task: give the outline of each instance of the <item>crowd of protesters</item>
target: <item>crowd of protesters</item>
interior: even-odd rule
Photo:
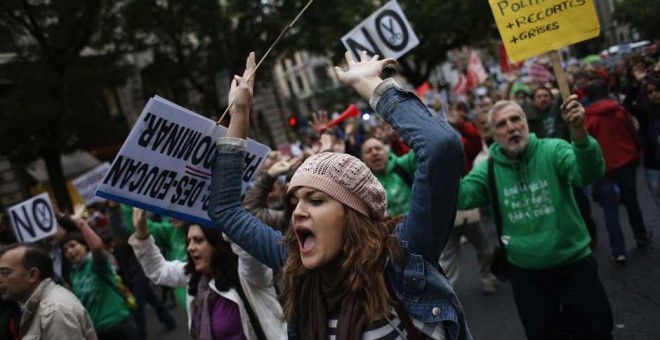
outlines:
[[[214,169],[209,214],[217,228],[207,228],[111,202],[82,207],[69,214],[59,213],[57,232],[34,245],[17,243],[7,228],[3,228],[0,249],[0,339],[147,339],[145,309],[150,304],[166,331],[179,327],[163,300],[170,296],[188,314],[188,329],[191,339],[404,338],[469,339],[469,310],[464,311],[452,287],[458,281],[461,243],[469,242],[476,251],[482,293],[494,294],[507,277],[528,339],[612,339],[612,312],[591,252],[607,238],[613,267],[625,265],[628,251],[618,214],[618,203],[624,204],[637,247],[644,250],[652,241],[654,227],[645,222],[638,200],[636,174],[640,163],[657,209],[660,205],[660,46],[605,62],[570,63],[565,68],[572,95],[563,99],[552,79],[536,82],[514,72],[469,92],[458,94],[436,88],[416,95],[390,78],[380,79],[381,71],[395,60],[362,57],[357,61],[347,54],[348,69],[336,68],[340,82],[353,88],[370,106],[362,109],[375,113],[367,120],[355,117],[329,128],[327,112],[314,113],[300,144],[271,152],[244,194],[240,189],[254,78],[247,77],[255,66],[253,53],[247,58],[245,75],[235,77],[230,90],[231,122],[226,136],[219,139]],[[597,235],[592,200],[602,208],[607,235]],[[499,252],[504,255],[506,275],[493,275]],[[489,237],[488,227],[497,228],[497,238]],[[155,285],[164,286],[161,298],[154,291]],[[447,100],[439,100],[441,91],[445,91]],[[551,66],[538,62],[551,73]]]

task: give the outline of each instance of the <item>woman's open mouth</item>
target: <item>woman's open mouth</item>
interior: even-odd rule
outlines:
[[[305,227],[295,227],[294,230],[299,243],[300,249],[302,255],[309,255],[314,247],[316,239],[314,235],[309,228]]]

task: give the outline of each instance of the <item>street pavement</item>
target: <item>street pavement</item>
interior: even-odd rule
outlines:
[[[648,191],[641,167],[638,172],[638,194],[645,223],[654,230],[656,236],[648,249],[637,250],[624,207],[620,205],[620,215],[629,253],[627,264],[623,267],[610,264],[608,239],[600,206],[592,202],[593,216],[598,225],[599,246],[594,255],[599,265],[599,272],[612,307],[614,316],[614,339],[619,340],[660,340],[660,215]],[[500,283],[495,294],[486,296],[481,293],[475,253],[471,245],[467,243],[461,245],[461,275],[455,287],[465,310],[467,321],[474,339],[497,340],[510,340],[525,339],[524,331],[518,317],[509,283]],[[147,310],[149,326],[149,339],[160,340],[188,339],[186,315],[179,308],[171,309],[180,325],[174,332],[162,333],[162,327],[156,319],[152,310]],[[495,227],[489,224],[487,228],[493,241],[495,241]]]

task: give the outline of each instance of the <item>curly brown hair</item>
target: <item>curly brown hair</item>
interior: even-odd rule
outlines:
[[[348,273],[347,278],[349,293],[355,295],[370,322],[386,317],[390,310],[390,298],[384,273],[386,260],[390,259],[396,261],[401,260],[399,243],[393,232],[396,225],[404,217],[389,218],[382,220],[372,220],[344,204],[345,211],[343,224],[344,228],[343,262],[341,266],[342,270]],[[291,321],[297,309],[297,303],[300,292],[300,277],[308,271],[302,263],[298,241],[294,231],[292,227],[286,232],[283,242],[289,253],[288,257],[280,274],[283,283],[282,298],[284,313],[287,320]],[[287,198],[287,216],[291,216],[292,209]]]

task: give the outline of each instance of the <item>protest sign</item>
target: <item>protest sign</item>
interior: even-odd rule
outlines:
[[[519,61],[575,43],[595,37],[599,35],[599,23],[592,0],[489,0],[490,6],[510,60]]]
[[[359,53],[364,50],[371,56],[378,55],[383,58],[393,58],[397,59],[418,45],[419,41],[406,18],[398,3],[394,0],[383,6],[362,22],[347,34],[342,37],[341,40],[346,49],[351,52],[356,60],[359,60]]]
[[[95,192],[98,185],[103,179],[110,168],[110,163],[104,162],[96,167],[73,180],[72,183],[80,195],[83,199],[85,204],[88,205],[106,201],[104,198],[96,196]]]
[[[157,96],[148,102],[112,164],[103,181],[99,184],[96,194],[102,197],[161,214],[206,226],[214,226],[207,214],[211,177],[211,169],[216,150],[215,140],[225,134],[225,128],[208,119]],[[271,149],[254,141],[248,140],[242,179],[244,189]]]
[[[53,208],[47,193],[43,193],[39,195],[8,208],[8,213],[15,235],[19,242],[32,242],[37,241],[55,233],[57,229],[57,222]]]

